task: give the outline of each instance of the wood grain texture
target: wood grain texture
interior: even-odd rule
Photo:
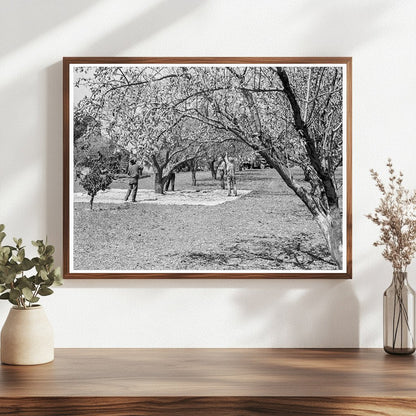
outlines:
[[[55,362],[39,366],[0,366],[0,414],[33,415],[167,415],[171,416],[226,415],[353,415],[416,415],[416,362],[413,356],[396,357],[387,355],[380,349],[174,349],[57,349]]]
[[[414,416],[416,412],[416,403],[413,399],[387,398],[351,398],[345,397],[337,398],[317,397],[313,398],[307,397],[280,398],[274,397],[222,397],[218,398],[206,397],[165,397],[161,398],[145,397],[134,398],[130,397],[75,397],[71,398],[63,397],[54,398],[42,397],[37,398],[25,397],[18,400],[0,398],[0,415],[39,416],[65,416],[74,415],[91,416],[95,415],[130,416],[245,416],[271,415],[276,416],[359,416]]]
[[[291,279],[352,279],[352,57],[346,57],[63,57],[63,64],[63,215],[63,272],[64,278],[71,279],[196,279],[274,279],[278,278]],[[113,273],[109,272],[97,273],[71,273],[69,269],[70,248],[69,211],[69,117],[69,64],[107,64],[113,64],[213,64],[318,64],[346,64],[346,78],[347,93],[346,102],[346,171],[347,185],[345,190],[346,206],[346,273],[320,273],[316,272],[300,273],[286,273],[282,270],[275,273],[252,273],[248,272],[220,273],[179,272],[165,273],[140,272],[134,273]]]
[[[395,357],[385,354],[382,350],[364,349],[162,349],[56,349],[56,357],[54,362],[39,366],[15,366],[1,365],[0,370],[0,397],[39,396],[157,396],[235,396],[318,397],[324,395],[328,397],[350,396],[355,397],[416,397],[416,364],[414,356]]]
[[[116,57],[63,57],[64,67],[68,64],[105,64],[109,63],[132,64],[146,64],[150,63],[155,64],[213,64],[217,63],[226,64],[299,64],[348,64],[352,62],[352,57]]]

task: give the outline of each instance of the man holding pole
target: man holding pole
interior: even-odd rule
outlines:
[[[136,161],[135,159],[131,159],[127,171],[127,173],[130,178],[128,183],[129,187],[126,194],[125,199],[127,202],[129,198],[131,193],[132,193],[132,202],[136,202],[136,198],[138,186],[138,180],[140,176],[141,167],[140,166]]]

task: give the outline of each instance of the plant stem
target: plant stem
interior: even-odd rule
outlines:
[[[395,277],[394,282],[394,295],[393,318],[393,342],[392,347],[396,348],[397,337],[399,333],[400,335],[400,348],[403,348],[403,343],[404,339],[403,332],[407,327],[408,334],[411,338],[412,344],[414,344],[414,335],[411,330],[409,324],[409,317],[407,312],[407,308],[404,302],[403,295],[403,290],[404,280],[401,280]],[[397,315],[397,320],[396,317],[396,308],[398,308]],[[403,324],[403,319],[405,323],[405,329]],[[398,332],[400,326],[400,333]]]

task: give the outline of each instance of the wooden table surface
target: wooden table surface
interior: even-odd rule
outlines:
[[[378,349],[57,349],[54,362],[39,366],[15,366],[1,365],[0,370],[0,414],[39,415],[194,415],[255,415],[259,414],[282,415],[366,415],[370,413],[384,415],[416,415],[416,362],[414,356],[391,356]]]

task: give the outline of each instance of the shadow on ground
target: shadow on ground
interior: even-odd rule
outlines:
[[[226,246],[221,244],[218,251],[210,252],[193,251],[183,255],[181,261],[184,268],[195,269],[208,269],[214,265],[225,270],[230,269],[243,269],[252,270],[257,268],[261,270],[327,270],[336,269],[336,265],[332,260],[327,248],[325,244],[321,243],[312,242],[310,236],[306,233],[302,232],[291,238],[285,239],[259,235],[254,236],[254,240],[243,239],[237,240],[234,244]]]

